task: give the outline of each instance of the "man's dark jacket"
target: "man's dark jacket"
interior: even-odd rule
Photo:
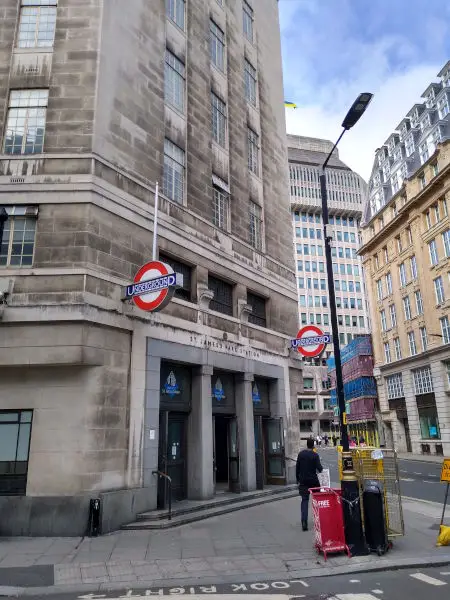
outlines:
[[[308,494],[308,488],[320,487],[320,485],[317,473],[321,473],[323,470],[318,454],[312,450],[308,449],[304,449],[298,454],[296,466],[296,478],[299,485],[299,491],[301,495]]]

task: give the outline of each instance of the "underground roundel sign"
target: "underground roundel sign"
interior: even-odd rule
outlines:
[[[153,312],[160,310],[170,302],[176,289],[183,285],[183,277],[180,273],[175,273],[171,266],[165,263],[158,261],[151,261],[140,268],[136,274],[133,283],[127,286],[125,293],[125,299],[132,299],[137,306],[144,311]]]
[[[317,357],[321,355],[325,349],[326,345],[331,342],[331,337],[329,334],[325,334],[320,328],[313,325],[307,325],[299,330],[296,339],[291,341],[291,347],[297,349],[299,353],[306,357],[312,358],[313,357]]]

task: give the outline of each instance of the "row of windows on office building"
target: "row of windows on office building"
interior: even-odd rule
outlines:
[[[321,257],[324,256],[324,248],[322,245],[310,244],[296,244],[296,251],[298,255],[309,256],[317,256]],[[337,248],[334,245],[331,249],[333,257],[345,258],[350,259],[357,259],[357,253],[356,248],[344,247],[341,246]]]
[[[328,313],[302,313],[300,315],[302,325],[306,324],[329,325],[330,323]],[[343,326],[357,328],[365,328],[365,320],[364,316],[346,315],[338,314],[338,325]],[[308,307],[317,308],[321,307],[320,297],[314,297],[312,303],[308,301]],[[306,307],[306,302],[301,300],[300,305],[302,307]],[[319,302],[315,301],[319,298]]]
[[[321,261],[309,261],[297,260],[297,271],[302,272],[325,273],[325,263]],[[347,264],[343,263],[339,264],[337,263],[333,263],[333,274],[360,276],[360,269],[359,265],[355,265],[348,263]]]
[[[351,171],[340,169],[327,169],[326,174],[327,186],[329,199],[332,201],[355,203],[361,204],[361,183],[359,177]],[[318,167],[291,163],[289,166],[291,195],[293,197],[317,199],[321,198],[320,182],[319,177],[320,172]]]
[[[361,220],[354,217],[350,217],[335,215],[329,215],[329,224],[344,227],[359,227],[360,221]],[[322,218],[320,213],[310,213],[304,212],[294,211],[294,222],[299,223],[299,222],[306,223],[315,223],[319,224],[322,223]]]
[[[323,233],[322,229],[307,227],[295,227],[295,234],[297,238],[323,240]],[[357,243],[358,239],[356,233],[347,231],[335,230],[335,241],[342,241],[352,243]]]
[[[317,404],[315,398],[304,398],[298,397],[298,410],[303,411],[310,411],[317,412]],[[333,406],[331,404],[331,398],[323,398],[323,410],[328,411],[333,410]]]
[[[421,439],[441,439],[439,422],[434,394],[434,385],[430,365],[411,371],[413,378],[413,392],[416,398],[419,420]],[[405,394],[403,380],[403,373],[399,372],[388,376],[385,379],[388,400],[392,401],[405,400]],[[450,384],[450,363],[446,363],[444,366],[446,367],[448,384]]]
[[[301,289],[317,289],[326,290],[327,288],[325,279],[308,278],[298,277],[298,287]],[[361,293],[361,282],[351,280],[347,281],[345,280],[335,279],[335,290],[339,291],[355,293]]]
[[[439,319],[440,324],[441,334],[433,334],[433,336],[438,335],[444,345],[450,344],[450,323],[448,315],[447,315]],[[416,356],[419,352],[415,331],[409,331],[407,334],[409,356]],[[419,332],[421,352],[426,352],[428,349],[428,335],[426,327],[423,326],[419,328]],[[400,360],[403,358],[400,338],[398,336],[393,338],[394,360]],[[385,363],[388,364],[392,361],[391,345],[390,341],[383,342],[384,357]]]

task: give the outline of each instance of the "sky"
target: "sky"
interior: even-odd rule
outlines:
[[[371,173],[375,149],[381,146],[414,104],[422,101],[421,95],[450,57],[450,0],[279,0],[283,58],[285,100],[297,103],[298,109],[286,109],[287,133],[325,138],[335,141],[341,130],[340,125],[346,113],[359,93],[370,92],[374,94],[373,101],[357,125],[346,133],[339,146],[340,158],[367,180]]]

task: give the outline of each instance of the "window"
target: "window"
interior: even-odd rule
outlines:
[[[401,338],[398,337],[394,338],[394,346],[396,358],[396,360],[400,360],[402,357],[401,346],[400,339]]]
[[[389,306],[391,325],[391,327],[396,327],[397,325],[396,309],[394,304],[392,304]]]
[[[443,344],[449,344],[450,342],[450,324],[448,316],[446,316],[440,319]]]
[[[164,194],[170,199],[179,203],[183,203],[184,195],[184,176],[185,154],[183,150],[166,138],[164,148],[164,166],[163,189]]]
[[[403,287],[407,285],[407,279],[406,272],[406,268],[404,263],[401,263],[399,267],[399,271],[401,287]]]
[[[438,108],[439,118],[444,120],[445,116],[449,113],[449,106],[447,96],[445,93],[444,95],[438,102]]]
[[[252,43],[254,38],[253,29],[253,10],[249,4],[244,0],[243,3],[243,32],[245,37]]]
[[[42,153],[43,149],[47,107],[48,103],[48,90],[40,89],[31,89],[27,90],[15,90],[10,93],[4,148],[5,154],[29,154]]]
[[[301,313],[301,324],[303,325],[307,324],[307,314],[305,313]]]
[[[248,169],[257,175],[259,175],[259,135],[250,128],[248,128]]]
[[[165,255],[159,253],[159,260],[170,265],[176,273],[179,273],[183,275],[183,285],[181,288],[177,288],[175,292],[175,297],[182,299],[189,302],[192,300],[192,270],[191,266]]]
[[[392,399],[405,397],[404,396],[403,384],[401,372],[385,377],[387,389],[387,395],[389,400]]]
[[[384,343],[385,362],[388,363],[392,362],[391,361],[390,345],[389,342],[388,342]]]
[[[17,36],[18,40],[17,44],[19,48],[51,47],[53,44],[55,32],[57,5],[57,0],[22,0],[21,5],[19,27]]]
[[[247,294],[247,304],[252,307],[252,311],[249,315],[248,320],[249,322],[262,327],[267,327],[266,314],[266,299],[258,295],[248,291]]]
[[[380,279],[376,281],[377,291],[377,297],[380,302],[383,298],[384,297],[382,280]]]
[[[401,253],[403,249],[401,236],[397,236],[396,239],[398,253]]]
[[[0,411],[0,495],[25,495],[26,493],[29,451],[33,411],[29,410],[20,410],[16,411]]]
[[[229,194],[217,187],[213,187],[213,222],[215,226],[220,228],[224,230],[228,230],[229,216]]]
[[[410,258],[410,262],[411,276],[412,280],[413,280],[417,279],[418,275],[417,268],[417,263],[415,255],[414,255]]]
[[[444,197],[441,201],[444,217],[447,217],[448,215],[448,211],[447,202],[445,198]]]
[[[388,250],[387,247],[385,247],[383,248],[384,262],[386,264],[390,263],[389,262]]]
[[[427,332],[425,327],[421,327],[419,330],[420,334],[422,350],[424,353],[427,349],[428,341],[427,336]]]
[[[185,30],[185,0],[166,0],[166,14],[180,29]]]
[[[0,250],[0,266],[11,267],[32,266],[33,260],[35,238],[37,207],[19,206],[14,207],[8,206],[7,211],[9,216],[4,225],[2,244]]]
[[[316,403],[314,398],[298,398],[298,410],[315,411],[316,409]]]
[[[362,328],[364,328],[364,318],[363,316],[359,316],[359,326]]]
[[[363,307],[362,299],[358,298],[357,301],[357,307],[360,311],[361,309],[362,311]]]
[[[310,390],[314,389],[314,380],[313,378],[305,377],[303,379],[303,389],[307,389]]]
[[[405,320],[410,320],[411,318],[411,309],[409,296],[405,296],[403,299],[403,304],[404,310]]]
[[[425,214],[425,218],[427,229],[430,229],[432,227],[430,211],[427,211]]]
[[[211,92],[212,110],[212,129],[214,141],[223,147],[226,147],[227,129],[227,123],[226,104],[218,96]]]
[[[437,304],[441,304],[445,301],[445,297],[442,276],[437,277],[439,278],[434,279],[434,283],[436,299]]]
[[[413,375],[415,395],[421,395],[434,392],[431,370],[429,366],[423,368],[414,370],[412,371]]]
[[[415,336],[414,332],[408,332],[408,340],[410,355],[413,356],[417,354],[417,350],[416,345]]]
[[[222,72],[225,70],[225,36],[223,31],[219,28],[215,22],[211,20],[210,23],[210,55],[212,63]]]
[[[437,265],[439,261],[438,256],[436,243],[435,239],[428,243],[429,247],[430,261],[432,266]]]
[[[250,243],[254,248],[258,250],[262,250],[262,211],[261,207],[252,201],[250,201],[249,210],[250,226],[249,233]]]
[[[185,103],[185,65],[173,54],[170,51],[166,50],[165,57],[165,101],[170,105],[183,112]]]
[[[419,186],[420,190],[423,190],[426,186],[426,181],[425,174],[420,174],[418,178],[419,182]]]
[[[390,295],[393,293],[392,275],[391,274],[389,271],[386,275],[386,282],[387,294]]]
[[[419,148],[419,152],[421,163],[424,164],[428,159],[430,155],[429,151],[428,142],[426,141],[420,145]],[[420,179],[422,177],[419,177],[419,181]]]
[[[254,106],[256,106],[257,96],[257,88],[256,69],[251,65],[249,61],[245,60],[244,67],[245,94],[246,100]]]
[[[387,329],[387,325],[386,314],[385,310],[382,310],[380,314],[381,322],[381,327],[382,331],[386,331]]]
[[[413,153],[415,148],[413,135],[411,134],[405,138],[405,146],[406,156],[408,157]]]
[[[208,278],[208,286],[209,290],[213,291],[214,295],[209,305],[210,309],[228,315],[233,316],[233,285],[218,278],[210,275]]]
[[[443,244],[445,252],[445,255],[447,258],[450,257],[450,229],[445,231],[442,235]]]
[[[410,227],[407,227],[406,230],[408,242],[409,245],[412,245],[413,243],[412,232]]]
[[[420,290],[416,290],[418,291],[415,291],[415,297],[416,309],[417,315],[422,315],[423,313],[423,302],[422,295]]]
[[[440,432],[439,423],[436,406],[434,405],[430,405],[422,407],[418,407],[418,411],[421,435],[422,439],[440,439]]]

